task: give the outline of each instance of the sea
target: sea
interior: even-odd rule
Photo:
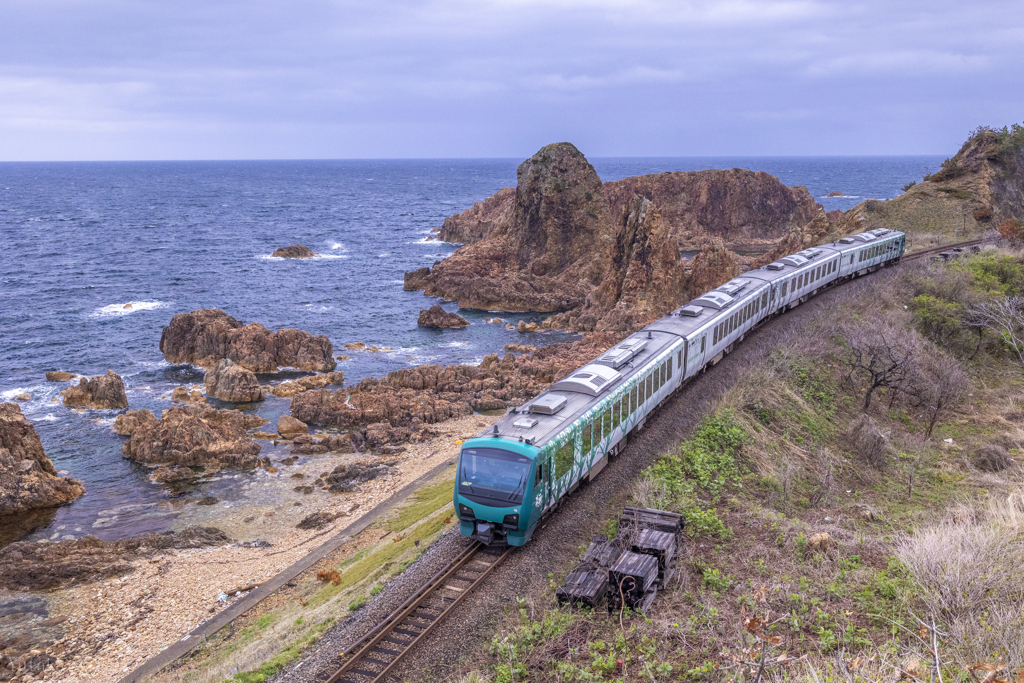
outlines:
[[[471,325],[463,330],[428,330],[416,326],[417,314],[436,300],[403,290],[403,273],[448,257],[457,246],[427,239],[445,218],[516,182],[517,159],[0,163],[0,402],[27,393],[32,399],[19,402],[58,471],[83,481],[88,493],[60,509],[0,519],[0,545],[16,540],[60,540],[91,534],[109,540],[177,528],[197,518],[198,500],[216,498],[220,506],[244,506],[260,494],[260,472],[219,473],[188,484],[156,484],[149,480],[150,467],[126,461],[120,453],[124,439],[111,429],[117,411],[73,411],[58,401],[63,384],[45,382],[44,372],[58,369],[89,376],[113,370],[124,378],[131,408],[167,409],[173,387],[202,384],[203,370],[166,362],[158,348],[161,331],[175,313],[218,307],[244,322],[259,322],[271,329],[293,327],[331,338],[347,383],[420,364],[478,363],[510,342],[545,344],[574,337],[557,332],[524,335],[484,321],[495,313],[461,309]],[[766,171],[790,186],[804,185],[826,210],[848,209],[865,199],[897,197],[904,185],[938,169],[941,156],[896,157],[591,158],[603,181],[666,171],[736,168]],[[321,254],[311,260],[285,260],[270,256],[277,247],[300,243]],[[288,400],[272,398],[252,410],[273,421],[288,410]],[[526,312],[498,315],[510,322],[540,320],[543,316]],[[342,345],[359,341],[386,351],[348,351]]]

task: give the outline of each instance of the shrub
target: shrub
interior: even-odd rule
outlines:
[[[846,436],[848,447],[853,453],[860,456],[876,469],[880,470],[884,469],[887,463],[887,456],[889,449],[888,439],[880,433],[871,417],[866,414],[861,414],[857,421],[852,425]]]
[[[992,212],[989,206],[983,205],[974,210],[973,215],[974,220],[978,222],[988,222],[992,217]]]
[[[997,444],[985,444],[979,448],[974,454],[973,459],[975,466],[984,471],[991,472],[998,472],[1010,467],[1013,463],[1005,448]]]
[[[910,181],[910,182],[902,187],[902,191],[905,192],[909,191],[912,187],[916,186],[917,182],[915,181]]]
[[[1014,244],[1018,244],[1024,237],[1024,227],[1019,220],[1008,218],[998,224],[997,230],[1001,237]]]

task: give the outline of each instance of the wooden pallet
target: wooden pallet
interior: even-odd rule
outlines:
[[[657,530],[673,534],[678,534],[683,530],[684,524],[681,514],[658,510],[633,506],[626,506],[620,516],[618,524],[620,529],[632,528]]]
[[[590,571],[577,569],[569,574],[563,584],[555,591],[559,603],[596,608],[604,597],[608,590],[609,584],[606,573],[602,571]]]

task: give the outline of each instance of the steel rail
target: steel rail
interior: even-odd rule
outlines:
[[[376,683],[382,680],[406,654],[488,576],[513,549],[492,549],[475,542],[426,582],[398,608],[340,655],[345,660],[342,665],[325,683]],[[484,564],[486,568],[474,569],[466,566],[475,561]],[[440,606],[428,604],[434,596],[440,601]],[[451,586],[452,581],[467,583],[465,587]],[[380,671],[355,667],[359,664],[367,665]],[[454,598],[442,594],[446,592],[457,593]],[[395,635],[411,637],[408,641]],[[483,558],[491,558],[489,563]]]
[[[937,246],[904,255],[900,261],[912,260],[962,247],[974,246],[983,243],[985,239],[977,239]]]

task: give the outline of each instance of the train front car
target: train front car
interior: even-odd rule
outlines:
[[[538,479],[535,469],[535,462],[539,449],[525,444],[505,439],[487,438],[473,438],[465,442],[460,453],[454,491],[454,504],[460,523],[460,533],[488,545],[505,545],[522,546],[527,542],[539,518],[541,506],[535,505],[534,492]]]

